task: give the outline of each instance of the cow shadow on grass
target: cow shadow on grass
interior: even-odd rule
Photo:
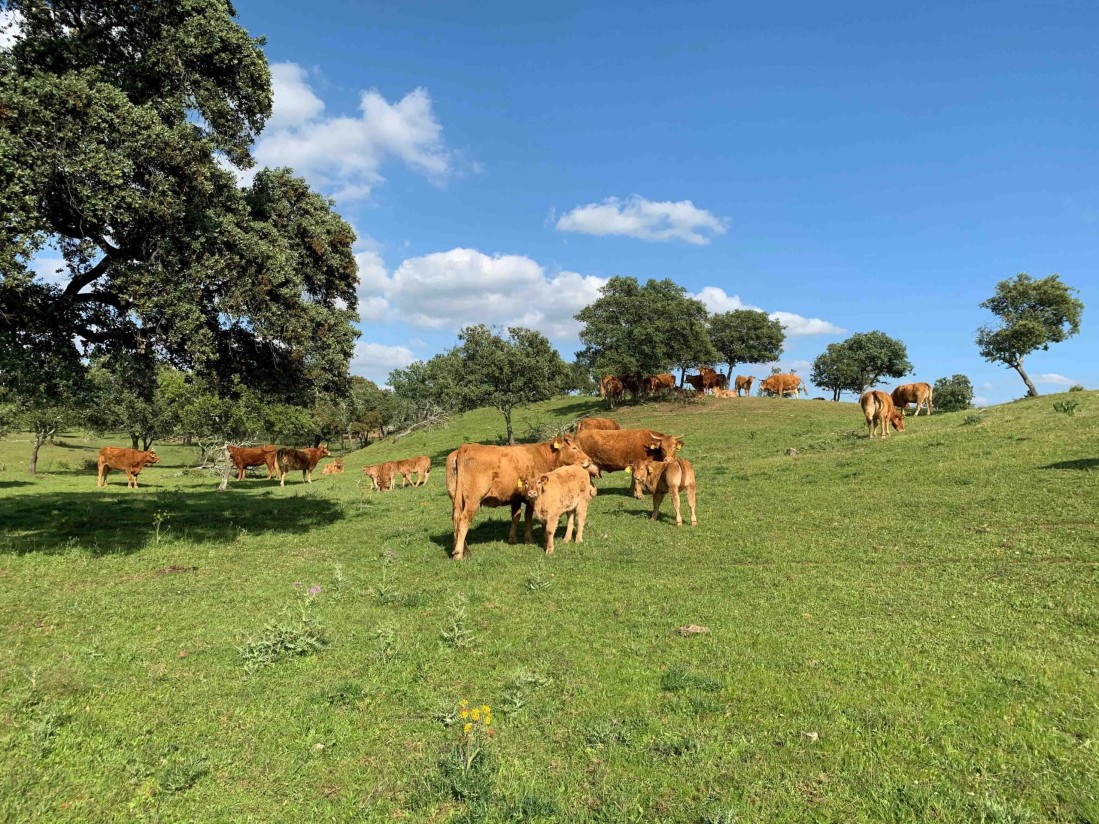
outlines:
[[[156,521],[160,518],[161,532],[171,539],[194,543],[230,545],[242,535],[300,536],[346,517],[339,504],[322,496],[285,494],[275,490],[246,495],[211,490],[157,493],[56,492],[12,495],[0,498],[0,522],[6,526],[0,541],[0,554],[54,553],[81,550],[97,555],[130,554],[155,543]]]
[[[13,481],[0,481],[0,489],[28,486],[33,486],[32,482],[19,480]]]
[[[1087,470],[1099,469],[1099,458],[1094,458],[1090,459],[1080,459],[1058,462],[1040,467],[1044,469],[1065,470],[1063,469],[1089,471]]]
[[[510,516],[505,518],[478,520],[468,529],[466,541],[467,552],[471,554],[481,549],[493,546],[506,545],[511,523]],[[452,552],[454,539],[453,531],[448,529],[445,533],[440,533],[430,536],[430,541],[444,551],[448,557]],[[532,525],[533,543],[527,546],[543,547],[545,540],[544,525],[536,520]],[[521,521],[518,536],[518,546],[523,546],[523,525]],[[563,527],[559,532],[559,538],[563,531]]]

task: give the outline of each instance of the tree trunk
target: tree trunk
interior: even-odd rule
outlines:
[[[508,445],[513,445],[515,444],[510,410],[503,413],[505,417],[507,437],[507,441]]]
[[[833,401],[838,402],[840,399],[841,393],[841,389],[833,389]]]
[[[1039,394],[1035,386],[1023,368],[1022,359],[1020,361],[1011,365],[1019,374],[1028,388],[1029,396],[1038,398]]]
[[[31,458],[28,467],[28,475],[36,475],[37,464],[40,447],[50,439],[56,430],[52,428],[41,430],[36,427],[33,444]]]
[[[188,433],[184,436],[182,445],[187,446],[192,446],[192,437],[193,437],[191,433]]]
[[[139,436],[134,433],[130,433],[131,441],[131,448],[135,450],[139,450]]]
[[[314,436],[313,448],[319,447],[322,441],[322,435],[318,434]]]
[[[144,451],[148,451],[155,439],[153,436],[146,435],[142,437],[142,448]]]

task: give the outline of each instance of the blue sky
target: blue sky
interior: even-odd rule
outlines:
[[[1011,400],[1024,392],[1016,373],[980,360],[973,331],[992,317],[977,307],[1006,276],[1061,274],[1087,306],[1080,336],[1027,359],[1028,370],[1043,391],[1059,391],[1064,380],[1099,386],[1099,112],[1096,108],[1099,8],[1094,2],[877,4],[841,2],[602,4],[282,2],[239,0],[239,20],[253,35],[264,35],[276,80],[275,118],[255,148],[261,163],[291,165],[329,195],[360,234],[362,337],[353,370],[383,383],[390,369],[454,345],[456,329],[468,322],[522,323],[546,330],[569,360],[578,346],[571,317],[610,275],[673,279],[721,310],[745,304],[784,314],[791,333],[783,361],[808,377],[808,364],[825,346],[854,332],[880,329],[906,342],[918,381],[965,372],[988,403]]]

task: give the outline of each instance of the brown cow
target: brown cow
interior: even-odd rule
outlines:
[[[246,476],[246,469],[252,466],[267,465],[267,480],[277,477],[276,460],[277,447],[273,445],[267,445],[259,447],[243,447],[229,445],[227,448],[231,461],[238,471],[237,480],[243,480]]]
[[[575,465],[567,465],[537,477],[519,481],[529,506],[533,505],[534,517],[546,524],[545,554],[552,554],[554,549],[554,537],[561,514],[567,514],[567,523],[564,538],[565,544],[571,541],[575,522],[577,543],[583,542],[583,534],[589,500],[596,495],[596,489],[591,482],[589,473],[582,467]]]
[[[903,432],[905,428],[905,415],[894,406],[891,396],[879,390],[871,390],[861,395],[860,402],[868,428],[870,439],[874,438],[876,430],[880,423],[883,438],[889,435],[888,426],[890,424],[896,429]]]
[[[676,380],[673,374],[666,373],[650,376],[645,379],[645,386],[648,392],[655,393],[663,389],[670,389],[676,387]]]
[[[735,380],[734,387],[736,391],[736,394],[739,398],[742,388],[744,391],[746,397],[750,397],[752,384],[755,380],[755,376],[742,376],[738,375]]]
[[[606,399],[613,410],[616,402],[620,400],[622,396],[624,388],[623,381],[612,375],[604,375],[600,381],[600,396]]]
[[[402,488],[407,486],[412,474],[418,474],[418,480],[412,480],[413,487],[426,485],[430,471],[431,466],[429,457],[425,455],[396,461],[388,462],[387,466],[391,465],[394,483],[398,474],[402,476]]]
[[[679,493],[681,489],[686,489],[691,515],[691,526],[697,526],[696,509],[696,485],[693,465],[685,459],[678,458],[665,461],[644,460],[636,462],[629,468],[636,482],[634,492],[635,497],[642,498],[642,487],[653,495],[652,521],[658,520],[658,513],[664,497],[668,492],[672,493],[677,526],[682,526],[683,522],[681,513]]]
[[[705,392],[706,386],[704,375],[686,375],[684,379],[686,383],[693,387],[698,392]]]
[[[621,427],[615,420],[608,418],[587,417],[589,418],[583,418],[577,423],[576,430],[578,432],[588,430],[619,430]]]
[[[622,384],[623,390],[630,393],[632,398],[636,399],[640,393],[643,387],[647,386],[647,379],[641,379],[635,376],[630,375],[626,376],[618,376],[618,380]]]
[[[305,481],[312,484],[312,473],[320,459],[331,455],[325,444],[318,447],[306,449],[282,448],[278,449],[276,455],[277,467],[279,471],[280,486],[284,486],[287,474],[293,470],[301,470]]]
[[[793,374],[780,373],[769,376],[760,383],[760,395],[766,393],[783,397],[792,391],[795,399],[803,389],[808,397],[808,391],[799,376]]]
[[[909,403],[916,403],[916,410],[914,416],[918,416],[922,405],[926,408],[929,417],[932,413],[933,391],[931,385],[925,382],[902,385],[893,390],[891,397],[894,404],[903,415]]]
[[[665,435],[648,429],[622,429],[613,431],[587,430],[577,433],[576,441],[599,471],[615,472],[624,470],[634,462],[645,458],[666,459],[674,457],[676,450],[682,448],[684,442],[682,436]]]
[[[729,398],[738,397],[738,393],[733,390],[718,388],[714,388],[714,397],[719,398]]]
[[[125,473],[127,480],[127,488],[138,489],[137,477],[145,465],[159,463],[160,459],[153,450],[145,451],[107,446],[100,449],[98,454],[97,481],[97,487],[107,487],[107,476],[111,469],[121,470]]]
[[[686,380],[699,391],[704,391],[720,389],[727,389],[728,385],[727,377],[723,374],[709,367],[698,366],[699,375],[695,376],[687,376]],[[692,377],[699,379],[696,382]]]
[[[384,464],[379,464],[377,465],[367,465],[362,468],[362,473],[371,479],[374,491],[381,491],[379,480]]]
[[[452,515],[454,534],[453,558],[462,559],[466,553],[466,536],[473,518],[481,506],[511,506],[512,522],[508,543],[516,543],[519,515],[525,500],[518,482],[522,479],[536,477],[565,465],[578,465],[595,474],[594,465],[572,436],[564,435],[551,442],[531,445],[493,446],[478,444],[465,444],[447,458],[448,476],[453,473],[453,481],[448,477],[448,489],[453,501]],[[531,528],[532,506],[527,504],[525,521],[525,542],[532,542]]]
[[[344,472],[343,459],[341,458],[325,466],[321,473],[326,475],[341,474]]]

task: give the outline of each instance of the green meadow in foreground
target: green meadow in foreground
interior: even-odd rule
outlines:
[[[649,502],[629,498],[625,473],[602,478],[581,545],[560,543],[548,559],[538,546],[507,545],[507,510],[481,510],[470,533],[470,559],[450,560],[451,525],[441,461],[459,443],[498,439],[503,418],[488,409],[458,418],[452,426],[346,454],[347,474],[278,484],[254,475],[219,494],[211,477],[180,473],[196,459],[192,448],[157,444],[163,463],[146,468],[134,493],[116,471],[103,491],[86,465],[103,442],[71,433],[43,451],[35,480],[23,474],[30,446],[17,436],[0,443],[0,818],[11,821],[306,821],[669,822],[1099,822],[1099,397],[1090,392],[1026,400],[984,411],[909,418],[907,432],[871,442],[854,404],[764,399],[627,407],[615,414],[623,424],[683,435],[698,476],[700,526],[675,528],[668,500],[659,523],[649,521]],[[372,494],[358,469],[368,463],[425,453],[436,463],[427,487]],[[602,409],[596,400],[564,398],[517,412],[517,431]],[[693,623],[710,631],[683,638],[676,629]]]

